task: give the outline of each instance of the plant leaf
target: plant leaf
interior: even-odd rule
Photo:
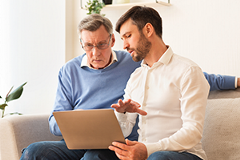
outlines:
[[[19,98],[21,95],[23,91],[23,86],[28,82],[26,82],[20,86],[12,92],[6,97],[6,102],[8,102]]]
[[[85,7],[88,11],[87,15],[94,14],[95,13],[96,14],[100,14],[102,8],[106,5],[105,4],[101,2],[98,1],[100,0],[91,0],[93,1],[89,0],[87,3],[87,5],[85,5]],[[105,16],[105,14],[101,14],[103,16]]]
[[[8,113],[11,115],[18,114],[16,115],[21,115],[23,114],[18,112],[14,112],[12,113]]]
[[[13,89],[13,85],[10,90],[8,92],[6,96],[7,98],[8,96],[12,90]]]
[[[2,104],[0,105],[0,109],[4,110],[7,105],[5,102],[4,104]]]

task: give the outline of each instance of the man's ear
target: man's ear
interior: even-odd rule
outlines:
[[[112,38],[111,47],[113,47],[115,43],[115,36],[112,32],[111,40]]]
[[[154,32],[154,28],[151,23],[147,23],[144,27],[144,32],[147,37],[150,37],[153,33]]]
[[[81,38],[79,35],[79,41],[80,45],[82,45]]]

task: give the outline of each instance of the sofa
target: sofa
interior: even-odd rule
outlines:
[[[37,114],[33,115],[15,115],[7,116],[1,119],[0,120],[0,160],[19,160],[21,156],[21,152],[23,148],[27,147],[30,144],[34,142],[43,141],[47,141],[51,140],[55,141],[60,140],[63,138],[61,137],[55,136],[50,133],[48,123],[49,114]]]
[[[235,90],[217,91],[212,91],[209,95],[207,104],[205,121],[202,142],[204,150],[205,150],[209,160],[240,160],[240,124],[239,126],[240,118],[240,88]],[[21,150],[26,147],[30,144],[34,142],[41,141],[47,141],[51,140],[56,141],[62,139],[62,137],[58,137],[51,134],[49,130],[48,121],[49,114],[39,114],[37,115],[16,115],[8,116],[4,118],[0,119],[0,160],[18,160],[21,155]]]

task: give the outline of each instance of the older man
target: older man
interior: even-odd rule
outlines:
[[[121,99],[124,93],[124,89],[131,73],[141,64],[134,62],[129,54],[123,51],[114,51],[111,49],[114,45],[115,41],[112,24],[107,18],[99,15],[90,15],[83,19],[78,26],[78,30],[81,44],[86,53],[66,63],[60,70],[58,79],[59,79],[55,103],[52,112],[57,111],[81,109],[91,109],[110,108],[112,103],[116,103],[119,98]],[[55,159],[62,160],[60,159],[78,160],[82,158],[86,159],[92,153],[98,152],[94,150],[69,150],[63,140],[58,142],[40,142],[32,144],[25,149],[21,158],[22,159],[32,160],[37,159]],[[50,131],[55,135],[61,135],[61,133],[53,115],[51,114],[49,118]],[[115,156],[114,152],[107,150],[100,150],[106,153],[104,159],[111,159],[111,155]],[[135,128],[132,135],[128,139],[137,140],[138,136]]]

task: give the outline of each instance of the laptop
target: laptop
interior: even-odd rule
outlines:
[[[59,127],[66,144],[69,149],[107,149],[112,143],[114,141],[125,143],[125,139],[124,137],[118,121],[112,109],[97,109],[93,110],[77,110],[65,111],[53,112],[53,114]]]

